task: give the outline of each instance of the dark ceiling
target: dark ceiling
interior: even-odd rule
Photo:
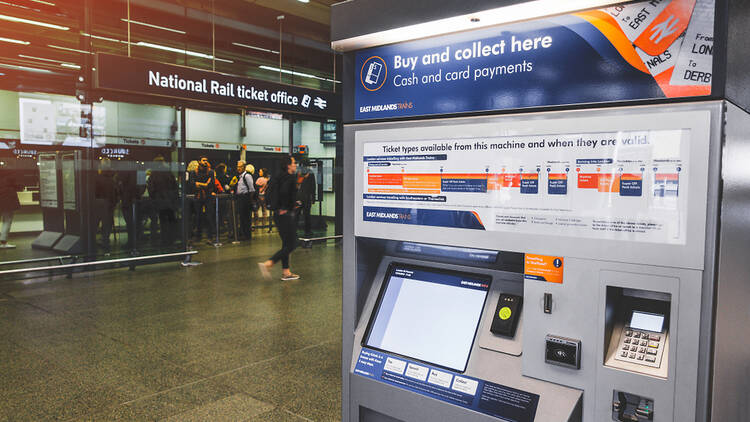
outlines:
[[[101,0],[0,0],[0,88],[19,90],[46,90],[67,92],[79,75],[93,59],[92,53],[101,52],[128,55],[128,36],[130,40],[130,54],[134,57],[210,70],[261,79],[279,81],[280,72],[259,67],[281,68],[290,73],[281,73],[281,82],[328,90],[334,90],[334,79],[339,79],[340,61],[330,48],[330,6],[338,0],[311,0],[308,4],[295,0]],[[56,28],[39,26],[29,22],[13,22],[19,19],[60,26]],[[216,61],[212,59],[214,48]],[[128,12],[130,22],[128,35]]]

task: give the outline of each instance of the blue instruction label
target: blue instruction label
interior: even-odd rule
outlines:
[[[413,392],[508,421],[519,422],[534,422],[539,399],[538,395],[463,375],[444,369],[377,351],[362,348],[354,372],[358,375],[373,379]]]

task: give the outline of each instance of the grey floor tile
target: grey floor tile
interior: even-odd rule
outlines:
[[[244,422],[310,422],[310,420],[304,417],[295,414],[289,410],[278,407],[271,411],[258,415],[256,415],[244,420]]]
[[[75,419],[82,421],[153,421],[165,419],[190,411],[208,406],[212,403],[220,401],[237,394],[234,390],[224,385],[213,382],[208,379],[151,395],[118,405],[103,412],[91,414]]]
[[[257,417],[262,414],[267,413],[273,410],[275,406],[252,398],[245,394],[236,394],[225,398],[170,417],[164,420],[166,422],[192,422],[213,421],[218,422],[225,421],[229,422],[249,420]]]
[[[263,401],[269,402],[313,421],[332,420],[339,418],[341,389],[340,380],[340,343],[332,342],[304,349],[217,377],[216,380],[240,389],[246,393]]]

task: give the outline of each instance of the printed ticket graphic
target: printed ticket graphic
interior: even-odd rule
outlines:
[[[598,28],[612,43],[626,59],[636,53],[638,60],[634,57],[629,61],[632,66],[653,76],[666,97],[676,97],[710,95],[712,79],[714,17],[714,0],[653,0],[642,2],[615,6],[600,10],[580,13],[576,14]]]
[[[572,236],[582,238],[622,240],[680,245],[686,242],[688,164],[690,129],[674,129],[472,138],[387,142],[367,142],[363,144],[362,221],[368,222],[456,228],[528,234]]]

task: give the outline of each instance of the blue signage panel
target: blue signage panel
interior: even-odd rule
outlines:
[[[445,402],[499,418],[506,421],[525,422],[534,422],[539,399],[539,395],[466,376],[419,362],[364,348],[360,352],[354,372],[361,376],[369,378]]]
[[[363,220],[367,221],[413,225],[418,225],[438,227],[463,228],[468,229],[485,230],[485,228],[476,212],[457,210],[443,210],[411,208],[375,207],[365,206],[363,209]]]
[[[668,0],[660,2],[646,2],[578,13],[364,50],[356,53],[355,78],[355,120],[361,120],[576,104],[711,95],[712,37],[705,39],[713,30],[713,0],[680,0]],[[665,27],[663,22],[673,22],[679,14],[679,24]],[[696,66],[709,71],[696,76]],[[641,19],[634,28],[635,18]],[[700,46],[710,42],[710,48]]]

